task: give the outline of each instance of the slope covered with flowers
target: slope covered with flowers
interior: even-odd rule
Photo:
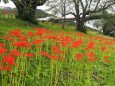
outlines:
[[[115,62],[115,40],[113,39],[106,38],[99,36],[94,36],[94,37],[78,32],[65,32],[60,30],[60,31],[55,32],[52,30],[48,30],[44,28],[35,28],[35,30],[33,31],[29,31],[26,33],[20,30],[12,30],[7,33],[8,34],[3,34],[0,38],[0,64],[1,76],[0,84],[3,86],[114,86],[115,84],[115,70],[114,66]]]

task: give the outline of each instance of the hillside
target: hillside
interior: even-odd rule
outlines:
[[[62,26],[64,25],[60,24],[59,25],[53,24],[49,22],[51,24],[48,24],[48,22],[44,23],[40,23],[39,25],[34,25],[30,26],[27,22],[22,21],[18,19],[12,18],[13,17],[9,18],[0,18],[0,32],[5,32],[13,29],[17,29],[18,27],[18,29],[27,30],[32,30],[34,28],[39,27],[43,27],[48,29],[57,30],[55,31],[59,30],[63,30],[68,32],[69,31],[73,31],[71,32],[75,31],[75,29],[74,25],[69,24],[65,25],[65,28],[62,28]],[[95,30],[91,30],[91,28],[87,27],[88,31],[88,35],[97,36],[101,36],[110,38],[112,37],[102,35],[102,34]]]
[[[46,13],[46,12],[40,9],[37,9],[36,14],[37,17],[42,18],[50,16],[54,16],[54,15]]]
[[[31,25],[31,26],[26,22],[13,18],[0,18],[0,72],[0,86],[11,86],[9,85],[18,86],[114,86],[115,84],[115,66],[114,68],[115,60],[115,40],[108,37],[106,37],[94,31],[88,31],[88,35],[80,32],[74,31],[75,27],[71,26],[65,26],[65,28],[62,28],[62,26],[58,24],[54,24],[50,22],[45,22],[38,25]]]

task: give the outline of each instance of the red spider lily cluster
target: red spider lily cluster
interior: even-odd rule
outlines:
[[[38,56],[39,57],[46,57],[49,59],[53,60],[57,60],[64,61],[66,58],[66,56],[69,56],[69,52],[72,52],[75,61],[81,61],[86,60],[90,62],[98,61],[101,59],[103,59],[105,63],[110,63],[110,57],[114,57],[115,56],[110,56],[110,54],[105,55],[105,52],[108,53],[110,52],[108,51],[113,51],[115,48],[115,47],[110,47],[108,48],[109,45],[115,45],[115,40],[102,37],[98,36],[95,37],[89,36],[79,32],[65,32],[61,31],[55,32],[51,30],[48,30],[44,28],[35,28],[35,31],[30,31],[26,33],[24,33],[20,30],[14,30],[10,31],[8,35],[3,36],[3,41],[4,39],[5,43],[0,43],[0,56],[1,57],[0,69],[4,71],[4,70],[11,71],[11,70],[15,64],[18,57],[26,57],[33,58]],[[101,53],[99,56],[97,53],[97,51]],[[11,49],[8,48],[11,47]],[[27,53],[26,51],[27,49]],[[103,52],[104,54],[102,54]],[[71,58],[70,56],[69,58]],[[35,53],[32,53],[33,52]]]

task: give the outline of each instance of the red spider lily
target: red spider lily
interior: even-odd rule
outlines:
[[[3,62],[8,64],[12,66],[13,66],[15,62],[15,58],[11,56],[6,56],[3,60]]]
[[[10,36],[3,36],[4,40],[10,40],[12,43],[14,40],[15,39],[8,37]]]
[[[60,47],[58,46],[52,46],[52,52],[56,53],[60,53]]]
[[[80,60],[86,55],[83,54],[76,54],[76,60]]]
[[[52,36],[51,38],[56,41],[58,40],[58,36]]]
[[[64,51],[60,51],[59,54],[66,54],[66,52]]]
[[[102,58],[107,59],[109,58],[109,56],[105,56]]]
[[[2,66],[1,69],[2,71],[6,71],[4,70],[11,72],[11,67],[7,65],[6,66]]]
[[[93,37],[91,36],[88,37],[90,38],[88,39],[93,40]]]
[[[22,34],[24,35],[19,35],[21,36],[17,38],[19,38],[19,41],[27,41],[27,39],[26,35]]]
[[[95,47],[95,43],[91,41],[91,43],[90,41],[87,47],[89,49],[93,49]]]
[[[84,36],[84,34],[80,32],[74,32],[79,36]]]
[[[0,71],[2,67],[3,62],[2,64],[2,60],[0,63]]]
[[[106,40],[104,44],[107,45],[111,45],[113,43],[108,40],[107,41]]]
[[[4,36],[2,37],[6,40],[9,40],[9,36]]]
[[[64,47],[65,46],[69,45],[70,41],[68,40],[64,41],[61,41],[61,43]]]
[[[0,43],[0,47],[5,47],[6,45],[7,44]]]
[[[49,58],[53,60],[55,60],[59,58],[59,57],[54,55],[50,55]]]
[[[60,50],[60,46],[52,46],[52,52],[54,53],[61,54],[65,54],[65,52],[61,51]]]
[[[30,57],[31,58],[35,56],[35,55],[31,53],[28,53],[23,56]]]
[[[91,52],[87,55],[89,56],[88,60],[90,61],[94,61],[98,59],[97,58],[94,53],[95,52]]]
[[[35,29],[37,30],[36,34],[40,36],[42,36],[46,31],[46,29],[45,28],[41,28],[39,29]]]
[[[0,48],[0,54],[3,54],[7,52],[8,50],[4,48]]]
[[[21,53],[17,50],[12,50],[12,52],[8,55],[13,56],[21,56]]]
[[[91,52],[87,55],[90,57],[94,57],[95,56],[94,52]]]
[[[48,58],[49,54],[49,53],[44,51],[40,51],[39,54],[41,54],[43,56],[47,56]]]
[[[101,47],[102,52],[103,51],[106,51],[107,50],[105,46]]]
[[[60,56],[57,58],[62,61],[64,61],[64,58]]]
[[[21,30],[12,30],[11,32],[10,30],[10,35],[15,37],[19,37],[21,33]]]
[[[50,40],[51,39],[51,35],[50,34],[46,34],[48,35],[44,36],[44,39],[46,39]]]
[[[90,49],[86,47],[85,50],[89,50]]]
[[[17,42],[13,42],[13,45],[19,47],[26,47],[30,48],[31,47],[29,42],[25,41],[21,42],[23,41],[19,41]]]
[[[47,38],[49,40],[53,39],[53,40],[57,41],[59,39],[58,36],[52,36],[48,34],[48,35],[43,38]]]
[[[110,60],[106,60],[108,59],[104,60],[106,63],[110,63]]]
[[[95,40],[99,40],[99,36],[97,36],[96,35]]]
[[[74,42],[73,43],[72,47],[77,48],[81,46],[83,42],[83,41],[84,40],[80,39]]]
[[[29,38],[30,37],[36,36],[35,35],[33,32],[29,31],[28,34]]]
[[[33,44],[37,44],[37,45],[42,43],[44,40],[36,40],[31,43]]]
[[[95,57],[91,57],[87,59],[90,61],[94,61],[98,59]]]
[[[70,44],[71,38],[68,36],[64,37],[63,35],[59,35],[62,36],[60,38],[60,42],[62,45],[63,46],[68,46]]]

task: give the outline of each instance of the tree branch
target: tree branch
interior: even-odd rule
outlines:
[[[103,15],[94,15],[90,16],[87,16],[85,19],[85,21],[94,20],[99,19],[103,19]],[[107,17],[110,18],[115,18],[115,14],[114,16]]]
[[[86,15],[89,15],[91,13],[98,13],[109,8],[110,7],[115,4],[115,1],[112,2],[114,3],[110,3],[110,4],[106,6],[107,3],[105,3],[103,7],[98,9],[95,8],[93,11],[89,10],[87,10]]]
[[[37,5],[40,6],[44,4],[45,4],[46,1],[49,1],[47,0],[43,0],[39,1],[37,0]]]
[[[74,16],[75,18],[76,16],[76,14],[72,12],[68,12],[70,13],[66,13],[65,15],[62,15],[62,17],[70,14]]]

